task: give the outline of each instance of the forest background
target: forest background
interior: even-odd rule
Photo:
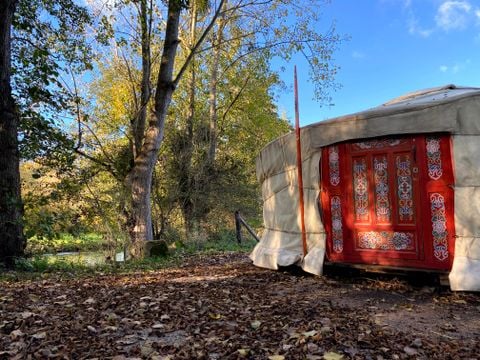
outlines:
[[[285,87],[271,65],[273,61],[287,64],[293,55],[300,54],[308,61],[309,69],[300,69],[315,85],[315,96],[319,103],[332,103],[328,93],[337,88],[335,77],[338,69],[333,63],[333,53],[345,38],[337,33],[333,23],[322,29],[316,28],[322,7],[329,1],[251,0],[175,0],[165,1],[143,0],[60,0],[7,0],[0,9],[4,19],[11,19],[11,25],[3,29],[8,43],[2,46],[2,59],[11,64],[10,72],[2,71],[2,84],[11,84],[2,88],[2,112],[2,121],[13,125],[4,114],[7,107],[14,103],[19,157],[20,182],[3,180],[2,190],[10,187],[9,199],[2,191],[2,211],[15,208],[24,221],[16,221],[14,232],[2,222],[2,242],[15,246],[10,253],[2,252],[0,258],[51,251],[70,250],[74,247],[129,248],[132,256],[141,256],[145,240],[164,240],[168,245],[219,239],[233,233],[233,212],[238,209],[256,227],[261,226],[261,196],[255,173],[255,159],[263,145],[292,129],[289,121],[276,109],[275,98]],[[11,187],[21,185],[22,200],[14,195],[19,192]],[[1,152],[2,161],[10,161],[8,152]]]

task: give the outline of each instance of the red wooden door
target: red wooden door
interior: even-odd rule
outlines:
[[[324,223],[327,231],[327,254],[330,260],[374,264],[439,269],[447,269],[451,266],[453,243],[453,178],[450,155],[450,137],[443,135],[434,136],[413,136],[377,139],[344,143],[330,146],[323,150],[322,173],[322,208],[325,215]]]

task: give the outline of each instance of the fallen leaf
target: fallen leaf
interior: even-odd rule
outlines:
[[[249,349],[241,348],[243,349],[238,349],[237,352],[238,352],[240,356],[244,356],[244,357],[248,356],[248,355],[250,351]]]
[[[15,330],[10,333],[10,338],[14,341],[15,341],[24,336],[25,334],[20,330]]]
[[[340,360],[344,359],[344,356],[341,354],[334,352],[328,352],[323,355],[324,360]]]
[[[421,339],[419,338],[415,338],[413,342],[412,341],[411,345],[418,348],[422,347],[423,344]]]
[[[267,357],[269,358],[267,359],[272,360],[283,360],[286,358],[282,355],[272,355]]]
[[[321,333],[323,334],[328,333],[332,331],[331,327],[327,326],[323,326],[320,330]]]
[[[408,346],[405,346],[404,349],[403,349],[406,354],[410,356],[413,356],[418,354],[418,351],[415,349]]]
[[[222,318],[222,315],[220,314],[209,313],[209,316],[211,319],[218,320]]]
[[[316,330],[312,330],[307,332],[302,333],[302,335],[308,338],[308,337],[312,337],[316,335],[317,333],[317,331]]]
[[[255,330],[259,328],[261,325],[261,321],[257,320],[255,320],[250,323],[251,327]]]
[[[33,335],[32,334],[32,338],[36,340],[40,340],[45,339],[47,335],[46,332],[39,332],[37,333]]]
[[[87,328],[88,331],[92,333],[97,333],[97,329],[94,327],[90,325],[88,325]]]
[[[26,319],[30,318],[30,317],[34,316],[34,313],[28,311],[24,311],[26,312],[23,312],[20,314],[21,318],[25,320]]]

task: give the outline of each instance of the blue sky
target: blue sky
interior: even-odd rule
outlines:
[[[308,75],[304,63],[299,58],[295,58],[299,78],[300,122],[302,126],[318,121],[367,109],[382,104],[388,100],[411,91],[448,84],[480,87],[480,0],[332,0],[330,4],[323,8],[322,22],[328,23],[336,20],[338,33],[350,35],[350,40],[341,44],[339,51],[334,55],[335,63],[341,67],[337,79],[343,87],[332,94],[334,107],[322,107],[312,99],[313,93],[312,87],[306,82]],[[289,119],[293,121],[293,90],[280,94],[278,101],[279,110],[286,113]],[[290,86],[293,82],[293,62],[286,66],[286,70],[282,75],[283,80]]]

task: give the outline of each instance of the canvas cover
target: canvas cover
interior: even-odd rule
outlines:
[[[298,207],[299,202],[295,134],[290,133],[273,141],[262,150],[257,159],[257,176],[262,188],[264,225],[264,230],[261,240],[250,255],[255,265],[272,269],[297,263],[306,271],[318,275],[322,273],[326,244],[326,235],[319,206],[320,182],[320,170],[319,166],[322,147],[347,140],[372,138],[380,136],[444,132],[452,134],[452,146],[455,181],[455,217],[456,239],[453,266],[449,276],[452,290],[480,291],[480,88],[457,87],[452,84],[442,87],[424,90],[402,96],[376,108],[350,115],[316,123],[301,129],[301,137],[305,217],[308,250],[307,255],[303,257],[300,219]]]

